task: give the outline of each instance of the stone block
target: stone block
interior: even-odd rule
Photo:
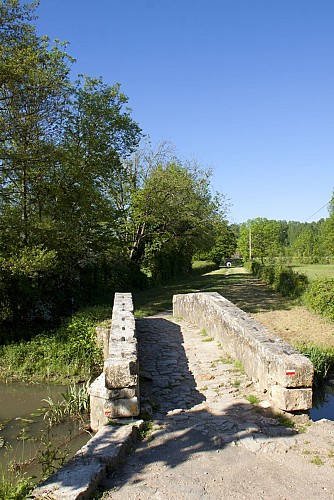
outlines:
[[[138,416],[140,411],[139,406],[139,402],[137,397],[135,397],[130,399],[126,399],[106,400],[103,406],[104,414],[107,419],[114,418],[118,418]]]
[[[137,385],[138,381],[138,376],[139,370],[137,356],[131,355],[123,358],[108,358],[104,364],[105,384],[108,389],[119,389],[127,387],[131,387]]]
[[[90,498],[105,475],[107,466],[97,458],[91,457],[78,459],[73,458],[66,462],[60,470],[54,474],[32,492],[29,498],[35,499],[72,500]]]
[[[144,425],[144,420],[139,420],[119,426],[105,425],[75,454],[76,458],[92,456],[98,458],[107,464],[109,469],[113,468],[122,458],[122,454],[127,448],[131,446],[138,436],[139,431]]]
[[[269,393],[271,399],[277,407],[287,412],[302,411],[306,410],[312,407],[312,388],[286,388],[279,385],[275,385],[271,387]]]
[[[121,389],[108,389],[105,385],[105,377],[103,373],[89,386],[89,393],[91,398],[93,397],[100,398],[104,400],[112,399],[110,400],[119,399],[123,399],[128,398],[130,399],[138,395],[138,386],[119,388]]]

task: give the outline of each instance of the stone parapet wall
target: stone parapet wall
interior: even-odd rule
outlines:
[[[206,332],[221,344],[223,351],[241,362],[246,372],[268,396],[275,406],[286,411],[293,411],[306,410],[312,407],[313,366],[309,359],[302,355],[292,347],[218,293],[193,293],[173,296],[173,313],[175,317],[181,317],[194,323],[201,328],[205,328]]]
[[[103,345],[103,350],[105,359],[103,373],[90,385],[91,427],[93,431],[99,430],[103,425],[107,424],[110,418],[131,417],[139,415],[139,373],[137,340],[135,334],[135,321],[133,311],[133,305],[131,293],[115,293],[111,327],[108,338],[105,328],[99,329],[97,333]]]

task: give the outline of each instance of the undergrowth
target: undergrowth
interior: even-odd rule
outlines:
[[[23,341],[6,345],[0,347],[0,380],[5,382],[18,381],[26,381],[63,383],[83,381],[96,376],[100,373],[102,364],[102,353],[96,342],[95,333],[96,326],[110,315],[110,309],[105,307],[95,307],[82,310],[63,323],[59,328],[54,331],[38,335],[30,341]]]
[[[326,379],[331,371],[334,371],[334,347],[326,347],[313,344],[302,344],[297,346],[298,350],[304,355],[309,358],[312,363],[314,367],[314,384],[317,386],[323,384]]]

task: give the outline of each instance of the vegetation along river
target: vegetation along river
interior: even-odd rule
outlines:
[[[0,464],[6,475],[11,475],[14,480],[17,473],[35,476],[39,480],[53,472],[65,460],[69,458],[89,440],[90,434],[84,430],[85,425],[83,421],[76,419],[62,418],[58,403],[63,400],[63,396],[66,392],[67,387],[58,385],[30,384],[18,383],[6,384],[0,383]],[[62,422],[49,426],[52,415],[51,406]],[[55,405],[50,405],[51,401]]]

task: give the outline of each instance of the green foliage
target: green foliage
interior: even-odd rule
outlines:
[[[284,243],[284,233],[282,233],[282,225],[279,221],[271,220],[264,218],[259,218],[251,220],[246,223],[241,225],[238,243],[238,248],[245,261],[248,257],[261,259],[261,263],[266,258],[277,257],[283,253]]]
[[[49,397],[41,401],[48,403],[48,407],[44,408],[44,419],[48,421],[49,428],[64,421],[66,417],[81,418],[82,414],[87,414],[90,408],[89,401],[89,394],[88,389],[90,384],[90,380],[79,386],[73,384],[68,387],[65,394],[62,394],[63,399],[58,403],[56,403]]]
[[[294,272],[291,267],[285,267],[278,264],[271,264],[267,265],[256,261],[252,261],[250,267],[251,273],[264,281],[277,291],[283,295],[292,298],[296,298],[301,296],[307,288],[309,283],[307,276],[304,274]]]
[[[221,200],[211,194],[209,184],[209,173],[201,171],[196,165],[190,165],[175,159],[167,161],[145,165],[147,175],[143,177],[141,186],[132,193],[132,236],[130,255],[132,259],[138,262],[142,262],[144,267],[149,270],[153,280],[160,283],[174,277],[190,273],[193,255],[202,248],[206,248],[209,241],[213,241],[215,222],[224,208]]]
[[[279,413],[275,415],[275,417],[278,422],[280,426],[291,428],[294,428],[295,426],[294,422],[290,418],[283,414],[282,414]]]
[[[324,276],[324,277],[319,278],[312,281],[310,286],[304,297],[305,304],[312,310],[326,317],[332,321],[334,321],[334,278]]]
[[[130,263],[126,251],[116,237],[120,208],[118,204],[120,187],[127,182],[127,174],[123,168],[121,159],[131,154],[138,144],[141,134],[140,128],[131,118],[126,96],[121,92],[119,84],[111,86],[104,84],[101,79],[83,78],[74,84],[68,80],[73,60],[65,51],[66,45],[57,41],[53,47],[47,37],[38,37],[32,21],[38,3],[22,4],[14,0],[5,0],[1,5],[0,55],[1,59],[0,90],[0,320],[3,332],[7,326],[6,340],[10,340],[9,329],[20,331],[23,324],[32,330],[38,330],[59,324],[59,318],[67,316],[81,306],[91,302],[96,296],[120,287],[130,287],[142,279],[139,269]]]
[[[319,246],[318,237],[316,233],[311,229],[307,229],[302,232],[299,235],[295,240],[292,246],[292,252],[294,256],[298,258],[300,262],[305,263],[314,263],[318,262],[318,250]]]
[[[246,399],[252,404],[258,404],[260,402],[259,398],[255,395],[250,395],[246,396]]]
[[[102,353],[95,340],[95,329],[97,324],[111,315],[109,308],[99,308],[95,307],[81,311],[65,322],[50,335],[40,334],[28,342],[20,342],[2,346],[0,353],[1,361],[0,380],[27,380],[56,382],[86,380],[95,376],[101,371],[102,361]]]
[[[214,225],[222,220],[225,207],[223,200],[212,193],[209,182],[210,172],[200,170],[197,165],[179,161],[172,149],[165,144],[156,151],[150,152],[137,150],[141,136],[140,126],[131,118],[131,110],[127,107],[128,99],[122,92],[119,84],[107,85],[101,78],[81,77],[75,82],[70,81],[71,66],[75,61],[66,53],[66,44],[38,36],[33,22],[38,1],[27,4],[12,0],[4,0],[0,7],[0,56],[1,62],[0,83],[0,309],[1,343],[8,343],[57,326],[61,318],[68,317],[81,307],[93,303],[104,293],[145,287],[149,283],[141,268],[145,269],[156,283],[190,272],[193,254],[212,243],[215,237]]]
[[[13,473],[9,471],[4,471],[0,464],[0,498],[6,500],[25,500],[36,486],[35,479],[32,477],[28,477],[24,476],[19,478]]]
[[[334,370],[334,349],[322,346],[316,345],[299,345],[298,348],[299,351],[310,359],[314,367],[314,381],[315,385],[319,385],[323,384],[327,377],[330,371]]]
[[[41,442],[42,446],[37,456],[38,462],[42,467],[43,478],[45,479],[62,467],[66,460],[68,456],[70,451],[67,445],[65,449],[61,449],[58,445],[54,445],[51,440],[48,429],[47,433],[41,438]]]
[[[225,221],[218,224],[216,224],[215,231],[216,235],[215,238],[214,243],[208,255],[210,259],[218,265],[226,258],[231,257],[234,255],[237,245],[236,239],[235,235],[230,226],[229,227]]]
[[[202,275],[202,274],[211,272],[217,269],[217,265],[214,262],[210,261],[205,261],[197,260],[192,262],[192,274],[195,275]]]

